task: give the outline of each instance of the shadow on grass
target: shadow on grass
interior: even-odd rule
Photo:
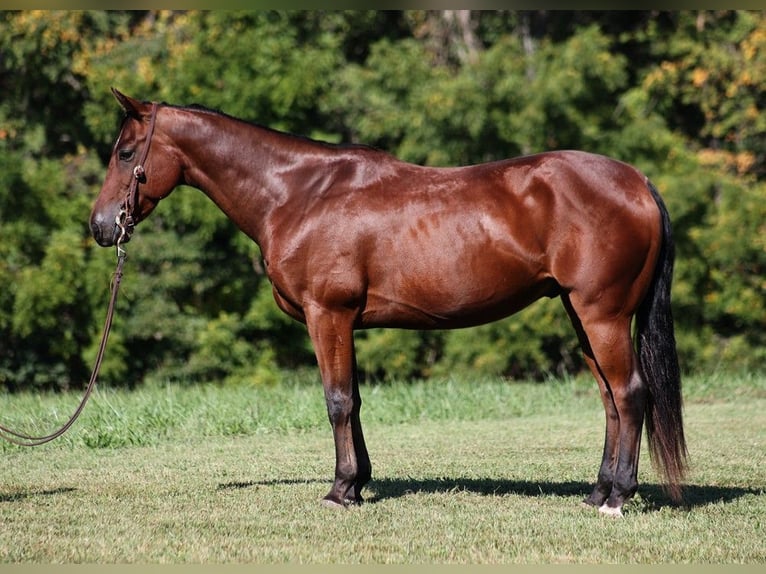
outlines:
[[[276,479],[260,481],[235,481],[219,484],[216,489],[219,491],[234,490],[250,488],[255,488],[263,486],[267,487],[281,485],[300,485],[322,483],[330,484],[329,479],[310,478],[312,479],[302,479]]]
[[[488,496],[517,495],[531,497],[546,497],[553,496],[586,498],[592,489],[594,484],[576,481],[558,482],[540,482],[494,479],[458,478],[436,478],[426,479],[404,478],[381,478],[371,480],[364,502],[371,504],[421,493],[434,494],[465,492]],[[684,501],[679,507],[691,509],[717,503],[729,503],[748,495],[766,495],[766,489],[699,485],[693,484],[684,486]],[[639,512],[657,511],[664,507],[676,507],[660,484],[640,484],[638,495],[627,505],[634,505]],[[217,485],[219,490],[265,487],[279,485],[325,483],[330,487],[331,481],[327,479],[310,478],[306,479],[279,479],[260,481],[229,482]]]
[[[64,494],[76,491],[76,488],[66,487],[54,488],[56,489],[23,491],[8,493],[0,493],[0,503],[15,502],[25,500],[29,498],[41,496],[50,496],[60,494]]]
[[[532,497],[544,497],[553,496],[587,498],[593,487],[592,483],[574,481],[560,482],[540,482],[494,479],[456,478],[412,479],[388,479],[384,478],[371,481],[370,488],[376,493],[367,500],[371,503],[418,493],[433,493],[466,492],[489,496],[517,495]],[[729,503],[747,495],[765,495],[766,491],[763,487],[759,488],[750,488],[698,485],[684,485],[684,502],[676,506],[665,492],[660,484],[640,484],[638,493],[633,501],[627,503],[638,505],[642,511],[653,511],[665,507],[679,506],[690,509],[717,503]]]

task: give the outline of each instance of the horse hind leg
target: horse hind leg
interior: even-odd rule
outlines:
[[[580,339],[586,361],[599,385],[606,416],[606,429],[603,456],[595,487],[584,503],[593,506],[597,506],[602,513],[619,516],[624,503],[632,497],[638,486],[637,478],[641,435],[648,393],[647,388],[640,374],[630,332],[630,317],[602,318],[592,309],[581,308],[578,312],[576,303],[565,297],[564,303]]]
[[[572,306],[568,296],[564,295],[562,299],[579,339],[585,361],[597,382],[606,417],[606,425],[602,461],[598,472],[596,485],[590,495],[583,501],[585,505],[599,507],[603,505],[610,494],[613,486],[617,460],[619,452],[619,415],[609,386],[600,371],[593,357],[593,353],[587,336],[577,313]]]
[[[585,360],[598,383],[601,397],[606,417],[606,425],[602,461],[598,473],[596,483],[591,493],[584,501],[587,506],[601,507],[611,493],[613,486],[619,452],[619,432],[620,428],[618,412],[609,386],[601,375],[595,361],[585,353]]]

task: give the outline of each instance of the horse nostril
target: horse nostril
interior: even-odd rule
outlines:
[[[105,231],[104,226],[100,224],[98,218],[94,218],[91,222],[90,227],[93,237],[98,244],[103,247],[107,247],[113,245],[113,240],[109,233]]]
[[[96,223],[92,221],[90,225],[91,230],[93,237],[96,241],[98,243],[100,243],[101,236],[101,232],[100,227]]]

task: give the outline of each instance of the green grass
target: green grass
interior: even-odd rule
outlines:
[[[371,563],[606,563],[763,563],[766,558],[766,376],[694,377],[686,381],[686,420],[692,467],[683,508],[670,506],[645,455],[642,462],[639,495],[627,506],[625,520],[609,519],[579,505],[595,478],[603,433],[603,414],[594,384],[586,377],[543,384],[514,384],[495,380],[398,383],[363,387],[363,420],[374,469],[365,505],[345,512],[323,508],[318,501],[329,489],[335,458],[319,382],[294,381],[273,388],[156,386],[131,392],[100,389],[68,436],[36,450],[3,445],[4,464],[0,476],[0,560],[4,562],[202,563],[237,562]],[[5,421],[34,430],[33,421],[42,416],[50,426],[64,419],[77,401],[76,393],[59,396],[5,396]]]

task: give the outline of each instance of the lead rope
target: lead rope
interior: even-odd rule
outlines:
[[[133,170],[133,178],[130,183],[124,206],[120,210],[114,221],[121,233],[116,241],[117,263],[111,286],[111,294],[96,360],[92,370],[90,379],[83,396],[77,408],[65,424],[55,431],[45,436],[34,436],[12,430],[0,424],[0,438],[16,445],[30,447],[43,445],[63,435],[74,423],[80,415],[89,399],[95,386],[103,359],[112,322],[118,292],[122,277],[122,270],[127,254],[122,245],[129,235],[128,227],[134,224],[133,215],[136,205],[138,185],[145,181],[145,175],[144,164],[146,160],[154,130],[158,104],[152,103],[150,122],[145,145],[138,163]]]
[[[65,424],[55,431],[45,436],[34,436],[15,431],[0,424],[0,437],[16,445],[30,447],[43,445],[63,435],[75,422],[83,410],[94,389],[103,359],[112,322],[118,292],[122,277],[122,268],[127,255],[121,244],[126,234],[125,228],[120,221],[126,217],[120,212],[117,223],[121,229],[121,234],[117,244],[117,264],[112,283],[110,299],[97,355],[88,385],[77,408]]]

